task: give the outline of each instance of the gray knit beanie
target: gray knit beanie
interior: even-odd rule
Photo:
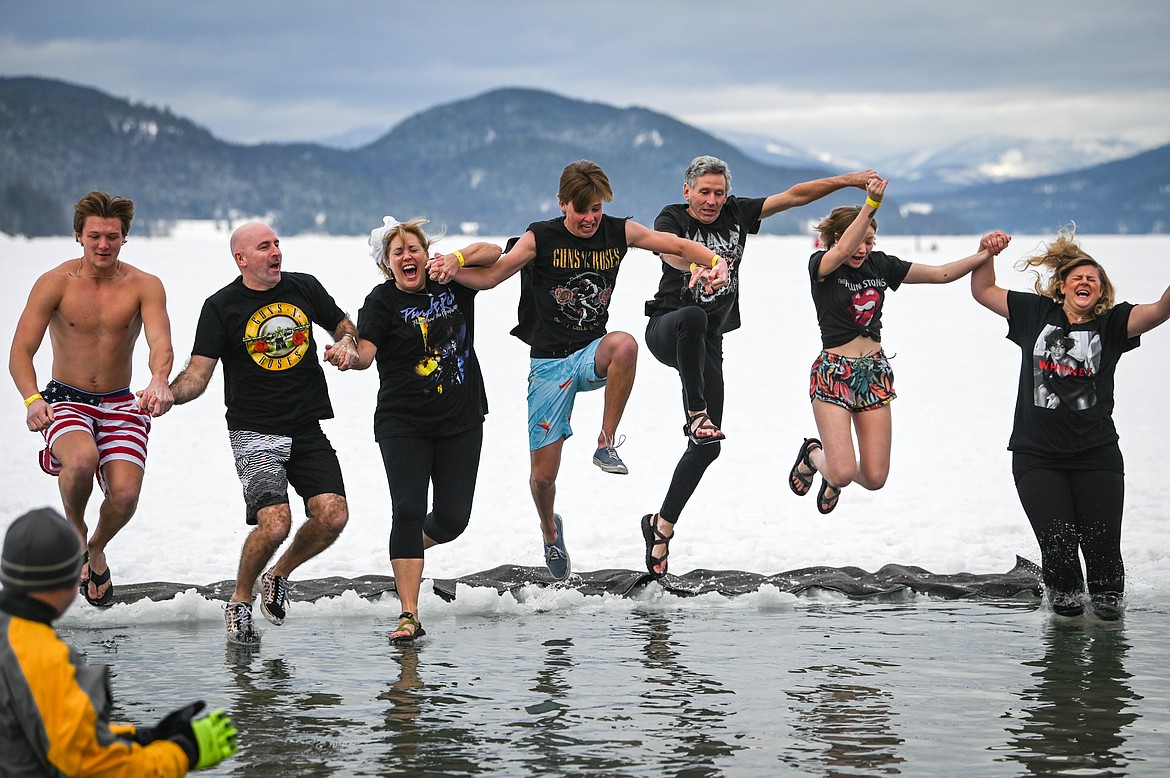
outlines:
[[[77,585],[83,563],[83,552],[81,540],[77,531],[65,518],[52,509],[44,508],[29,512],[16,519],[9,527],[5,537],[0,565],[0,579],[7,588],[26,591],[47,591]]]

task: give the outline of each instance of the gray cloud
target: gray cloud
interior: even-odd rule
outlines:
[[[388,128],[414,112],[501,86],[537,87],[592,101],[649,107],[714,131],[750,132],[850,157],[941,145],[973,135],[994,134],[1044,138],[1117,137],[1154,145],[1170,140],[1170,54],[1164,44],[1170,32],[1170,16],[1156,0],[1118,5],[1096,1],[939,3],[934,0],[888,0],[884,3],[754,2],[702,3],[686,0],[662,3],[604,0],[574,5],[520,0],[499,4],[437,0],[424,4],[364,0],[334,4],[260,1],[174,4],[129,0],[112,5],[0,1],[0,74],[48,76],[90,86],[143,103],[166,106],[234,142],[321,140],[358,128]]]

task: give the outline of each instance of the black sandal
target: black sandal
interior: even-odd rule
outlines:
[[[667,536],[660,531],[653,521],[654,515],[648,514],[643,516],[641,523],[642,532],[646,545],[646,566],[649,573],[657,577],[665,575],[667,571],[665,566],[661,573],[654,571],[655,564],[667,562],[669,555],[669,544],[672,536]],[[653,557],[653,549],[659,545],[663,546],[666,553],[661,557]]]
[[[818,511],[822,514],[827,514],[832,512],[836,508],[842,489],[831,484],[822,477],[821,484],[818,494]],[[833,497],[827,497],[826,492],[831,488],[834,492]]]
[[[803,442],[789,476],[789,485],[794,494],[801,497],[807,494],[811,489],[817,469],[810,460],[809,455],[814,448],[823,448],[818,438],[808,438]],[[806,475],[799,472],[802,464],[811,471]]]
[[[700,446],[718,442],[727,438],[706,412],[699,412],[689,418],[688,422],[683,427],[684,433],[693,444]],[[700,436],[696,433],[701,429],[714,430],[715,434],[707,436]]]
[[[410,612],[402,612],[399,617],[399,624],[395,631],[391,633],[390,640],[392,643],[400,645],[409,645],[417,638],[425,636],[426,632],[417,618]],[[407,633],[396,637],[393,636],[401,632],[401,633]]]

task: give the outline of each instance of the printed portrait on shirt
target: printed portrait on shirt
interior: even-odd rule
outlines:
[[[1038,337],[1033,352],[1034,376],[1034,401],[1036,406],[1051,409],[1063,406],[1073,410],[1084,410],[1092,407],[1097,403],[1096,380],[1100,365],[1101,342],[1098,332],[1079,330],[1069,332],[1055,325],[1047,325]]]

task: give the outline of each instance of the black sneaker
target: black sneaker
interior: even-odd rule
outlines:
[[[286,611],[290,586],[287,579],[276,574],[270,569],[261,576],[262,592],[260,607],[262,613],[267,620],[276,626],[280,626],[286,616]]]
[[[1079,593],[1072,593],[1049,590],[1047,593],[1048,600],[1052,611],[1058,615],[1068,617],[1077,617],[1082,615],[1084,611],[1084,606]]]
[[[1090,594],[1091,609],[1098,618],[1105,621],[1115,621],[1121,618],[1124,611],[1123,594],[1115,591],[1107,591]]]

